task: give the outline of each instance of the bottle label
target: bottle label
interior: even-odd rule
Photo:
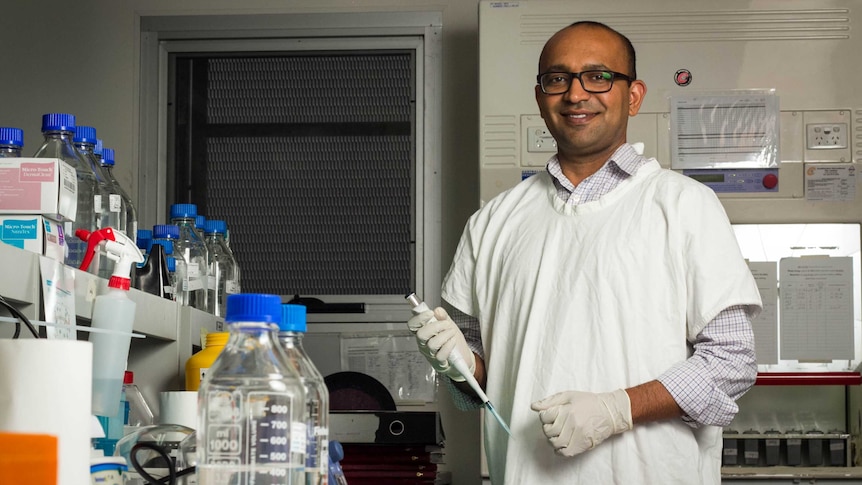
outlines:
[[[101,195],[97,194],[98,195],[94,195],[94,209],[96,213],[100,213],[102,212],[102,208]]]
[[[225,281],[225,294],[236,294],[240,292],[240,288],[238,283],[235,279],[230,279]]]
[[[200,290],[205,288],[199,265],[198,263],[189,263],[186,267],[186,280],[185,291],[191,291]]]
[[[118,213],[121,211],[122,203],[122,197],[118,194],[109,194],[109,211],[112,212]]]
[[[300,422],[295,422],[291,424],[291,443],[290,448],[291,452],[303,455],[305,455],[307,446],[307,427],[306,423]]]
[[[206,368],[201,368],[199,369],[199,373],[200,381],[203,382],[206,373],[209,369],[208,367]]]

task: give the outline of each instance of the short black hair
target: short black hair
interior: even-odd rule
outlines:
[[[621,40],[624,45],[629,62],[629,71],[628,75],[633,79],[637,79],[636,64],[636,55],[635,50],[630,40],[625,35],[603,23],[595,21],[586,20],[575,22],[568,26],[568,28],[578,27],[582,26],[600,28],[605,30],[617,36]]]

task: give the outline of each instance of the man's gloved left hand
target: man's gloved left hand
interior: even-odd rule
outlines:
[[[419,350],[437,372],[447,376],[454,381],[461,382],[466,380],[456,368],[449,363],[449,358],[455,348],[466,362],[470,372],[475,372],[476,367],[474,354],[470,349],[463,334],[448,314],[441,306],[432,311],[426,311],[414,316],[408,323],[408,328],[415,333]]]
[[[562,392],[533,403],[531,407],[534,411],[538,411],[543,431],[558,455],[571,457],[593,448],[611,436],[632,429],[631,402],[625,390],[620,389],[612,392],[602,393],[594,393],[575,391]]]

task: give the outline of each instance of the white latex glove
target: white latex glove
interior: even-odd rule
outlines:
[[[562,392],[533,403],[531,407],[534,411],[538,411],[543,431],[558,455],[571,457],[593,448],[611,436],[632,429],[631,403],[627,393],[622,388],[612,392],[602,393],[594,393],[575,391]]]
[[[441,306],[432,311],[426,311],[413,316],[408,322],[408,328],[415,333],[419,350],[437,372],[447,376],[454,381],[461,382],[466,380],[457,369],[449,364],[448,360],[454,349],[456,348],[467,364],[471,373],[475,372],[476,367],[474,354],[470,349],[463,334],[445,310]]]

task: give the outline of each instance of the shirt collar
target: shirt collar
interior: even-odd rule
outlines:
[[[630,144],[624,143],[613,153],[603,166],[611,164],[617,167],[629,176],[633,175],[644,163],[644,157],[638,154]],[[559,180],[557,174],[562,175],[562,171],[558,157],[555,153],[551,158],[546,166],[546,170],[555,178]],[[572,185],[569,181],[567,185]]]

